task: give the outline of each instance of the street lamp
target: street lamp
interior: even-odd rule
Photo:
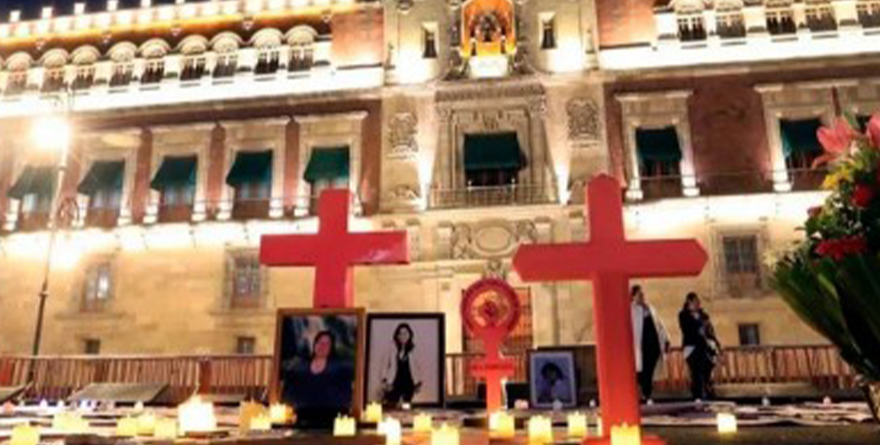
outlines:
[[[65,204],[61,198],[64,178],[68,164],[69,150],[71,135],[70,113],[72,106],[73,93],[66,89],[55,98],[55,105],[63,107],[62,115],[54,114],[38,119],[33,125],[31,134],[34,144],[43,151],[57,151],[57,171],[55,179],[55,189],[51,199],[48,222],[50,231],[47,251],[44,265],[43,278],[39,294],[38,309],[32,351],[33,356],[39,356],[40,350],[46,301],[49,295],[49,283],[51,271],[51,265],[58,227],[60,223],[58,216]]]

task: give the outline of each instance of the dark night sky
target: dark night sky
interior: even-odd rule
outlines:
[[[9,11],[16,9],[22,10],[22,15],[24,19],[33,18],[39,18],[41,7],[50,5],[54,7],[55,15],[71,15],[73,10],[73,4],[77,2],[86,2],[86,11],[100,11],[106,8],[107,0],[0,0],[0,22],[7,22],[9,17]],[[139,7],[140,0],[119,0],[120,8],[126,8]],[[153,0],[153,4],[173,4],[175,0]],[[188,3],[194,0],[187,0]]]

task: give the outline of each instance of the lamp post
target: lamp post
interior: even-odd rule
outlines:
[[[55,178],[55,189],[50,201],[50,211],[48,221],[50,232],[43,273],[43,278],[39,294],[38,309],[32,351],[33,356],[38,356],[40,352],[46,301],[49,295],[49,287],[52,261],[59,223],[59,214],[65,204],[61,197],[63,190],[63,183],[68,163],[71,128],[69,120],[72,106],[73,92],[66,88],[54,100],[55,107],[63,107],[62,115],[53,114],[37,120],[32,129],[32,137],[36,146],[43,150],[58,150],[58,160]]]

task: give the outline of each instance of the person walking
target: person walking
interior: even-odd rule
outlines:
[[[699,296],[694,291],[687,294],[684,306],[679,314],[679,323],[683,339],[683,353],[689,368],[691,380],[691,392],[694,399],[705,400],[715,397],[711,381],[712,372],[720,356],[721,348],[709,316],[702,308]]]
[[[662,377],[665,370],[663,363],[665,354],[669,351],[670,346],[668,334],[661,318],[657,316],[655,309],[647,303],[641,286],[636,285],[631,288],[631,315],[633,328],[635,357],[638,382],[643,400],[650,401],[653,394],[653,383],[656,378]]]

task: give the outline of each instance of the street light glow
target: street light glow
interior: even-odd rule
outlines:
[[[68,121],[60,116],[47,116],[36,121],[32,128],[32,138],[38,148],[42,150],[64,150],[69,144],[71,132],[71,127]]]

